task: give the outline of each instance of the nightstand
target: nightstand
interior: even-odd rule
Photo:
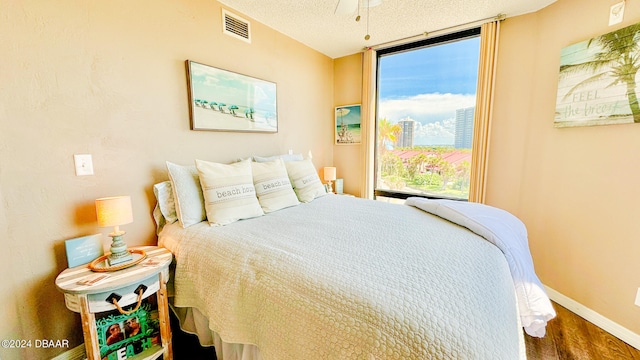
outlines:
[[[91,360],[156,359],[162,356],[163,360],[171,360],[173,355],[170,323],[168,309],[168,297],[166,285],[169,277],[169,266],[172,260],[172,254],[167,249],[154,246],[133,247],[132,250],[144,251],[146,258],[138,264],[121,270],[104,272],[94,272],[86,265],[69,268],[60,273],[55,281],[57,288],[64,293],[67,308],[81,314],[87,359]]]

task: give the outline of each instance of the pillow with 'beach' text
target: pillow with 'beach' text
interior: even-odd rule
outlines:
[[[225,164],[196,160],[196,166],[199,176],[204,198],[206,214],[210,225],[225,225],[239,220],[262,216],[264,213],[257,199],[253,181],[251,163],[248,159],[230,164]]]
[[[254,186],[260,204],[265,213],[276,211],[288,207],[294,206],[299,204],[298,199],[293,189],[283,160],[279,158],[275,160],[267,162],[251,162]]]

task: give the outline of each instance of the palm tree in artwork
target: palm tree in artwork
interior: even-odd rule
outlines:
[[[235,116],[236,114],[235,110],[239,109],[239,107],[235,105],[231,105],[227,108],[230,110],[231,114]]]
[[[587,46],[599,45],[601,50],[593,56],[591,60],[583,63],[566,65],[560,67],[560,77],[569,76],[574,73],[584,71],[590,71],[594,75],[575,85],[564,98],[568,97],[581,86],[604,79],[609,78],[613,81],[607,86],[626,85],[626,94],[633,117],[635,123],[640,123],[640,107],[636,90],[636,76],[640,68],[640,24],[635,24],[607,34],[589,40]]]

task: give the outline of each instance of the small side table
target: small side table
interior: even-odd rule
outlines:
[[[169,276],[169,266],[173,258],[171,252],[164,248],[153,246],[131,248],[144,251],[148,257],[138,264],[121,270],[106,272],[94,272],[86,265],[65,269],[55,280],[56,287],[64,293],[66,308],[81,314],[83,332],[88,360],[153,359],[163,356],[163,360],[171,360],[173,355],[170,323],[168,309],[168,295],[166,286]],[[92,284],[86,284],[86,281],[102,275],[107,277]]]

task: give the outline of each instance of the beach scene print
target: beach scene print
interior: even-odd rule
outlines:
[[[266,81],[190,61],[187,61],[188,77],[190,90],[191,122],[193,130],[243,131],[252,132],[277,132],[278,127],[277,115],[276,84]]]
[[[638,40],[640,36],[640,24],[636,24],[581,42],[563,48],[561,52],[559,80],[554,123],[555,127],[583,126],[634,123],[640,123],[640,106],[638,102],[638,86],[636,79],[640,65],[640,49]]]
[[[335,108],[335,119],[336,129],[335,127],[336,135],[335,133],[336,144],[357,144],[361,143],[361,109],[360,105],[347,105],[345,106],[340,106]]]

